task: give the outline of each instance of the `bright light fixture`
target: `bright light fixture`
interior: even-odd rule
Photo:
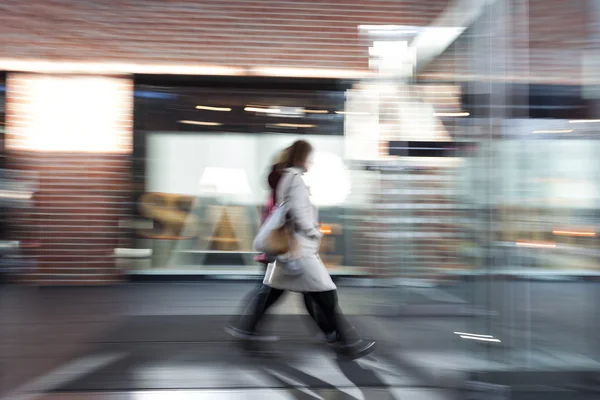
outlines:
[[[202,121],[184,120],[180,120],[179,123],[186,124],[194,125],[207,126],[221,126],[222,124],[223,123],[213,122]]]
[[[330,112],[327,110],[309,109],[298,109],[298,112],[302,112],[312,114],[327,114]]]
[[[229,112],[233,109],[226,107],[216,107],[208,106],[198,105],[197,104],[196,109],[201,110],[214,111],[225,112]]]
[[[596,233],[592,231],[581,231],[561,230],[553,230],[553,234],[556,235],[560,236],[564,236],[595,237]]]
[[[132,146],[132,82],[127,79],[96,76],[70,76],[56,75],[14,74],[9,76],[7,81],[8,91],[13,94],[7,98],[9,113],[7,123],[7,133],[6,148],[11,149],[52,152],[115,153],[130,153]]]
[[[250,112],[263,113],[268,113],[266,114],[275,113],[280,113],[281,111],[280,109],[276,108],[265,108],[249,106],[244,108],[244,111]]]
[[[434,114],[434,115],[438,117],[466,117],[470,116],[470,113],[468,112],[438,112]]]
[[[592,119],[588,120],[570,120],[569,123],[596,123],[600,122],[600,119]]]
[[[319,206],[332,206],[344,203],[351,191],[351,185],[349,172],[340,156],[329,152],[321,152],[317,151],[314,155],[314,164],[305,175],[305,179],[311,190],[311,197],[313,202]]]

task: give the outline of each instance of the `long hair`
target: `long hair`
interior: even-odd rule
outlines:
[[[282,153],[283,163],[284,168],[297,167],[301,166],[306,163],[307,160],[313,149],[312,145],[306,141],[302,140],[299,140],[295,142]]]
[[[290,147],[287,147],[281,151],[278,155],[275,161],[275,164],[277,168],[285,168],[285,164],[287,160],[287,154],[289,151]]]

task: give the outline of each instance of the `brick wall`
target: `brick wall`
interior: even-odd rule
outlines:
[[[47,59],[65,61],[106,61],[157,64],[198,64],[227,66],[335,69],[368,69],[367,50],[358,35],[358,24],[385,24],[428,25],[445,7],[449,0],[383,0],[369,1],[347,0],[257,0],[203,1],[123,0],[85,1],[73,0],[31,1],[5,0],[0,5],[0,40],[4,45],[1,58]]]
[[[202,1],[124,0],[81,1],[75,0],[28,1],[4,0],[0,5],[0,42],[4,44],[0,60],[0,69],[10,65],[7,60],[42,60],[131,63],[141,69],[143,65],[159,66],[158,73],[170,71],[166,66],[199,66],[240,67],[222,72],[247,74],[249,69],[256,68],[255,74],[261,74],[265,68],[272,68],[266,73],[291,74],[287,68],[305,69],[307,74],[324,74],[323,70],[333,70],[333,74],[368,69],[366,44],[359,38],[358,25],[383,24],[428,25],[450,4],[451,0],[384,0],[368,1],[346,0],[233,0],[225,2]],[[581,50],[588,46],[590,27],[595,23],[588,12],[590,0],[511,0],[509,4],[512,22],[508,32],[513,47],[510,76],[528,80],[574,82],[581,78]],[[430,79],[467,78],[466,71],[476,55],[469,48],[469,38],[465,37],[454,45],[427,70],[424,76]]]
[[[132,108],[132,82],[128,79],[104,77],[54,76],[23,74],[9,74],[7,82],[7,123],[6,146],[8,154],[9,168],[23,171],[37,180],[32,206],[13,212],[11,220],[13,238],[37,245],[25,249],[26,254],[36,259],[35,268],[22,276],[26,280],[42,284],[105,283],[121,279],[121,273],[116,269],[113,254],[115,248],[127,246],[126,239],[118,222],[128,219],[131,184]]]

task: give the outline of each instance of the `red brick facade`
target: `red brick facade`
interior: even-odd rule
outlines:
[[[0,5],[0,40],[5,44],[1,57],[68,61],[127,62],[154,64],[201,64],[205,65],[344,69],[368,69],[367,49],[359,41],[358,24],[394,24],[426,26],[447,6],[448,0],[386,0],[368,1],[346,0],[305,0],[263,1],[235,0],[223,2],[205,1],[172,1],[152,0],[146,1],[120,0],[92,1],[62,0],[21,2],[16,0],[9,0]]]
[[[26,172],[35,179],[37,188],[33,197],[33,206],[16,211],[10,225],[15,229],[11,236],[16,240],[34,244],[23,251],[35,261],[35,267],[22,276],[25,280],[46,284],[107,283],[120,279],[121,273],[115,268],[114,249],[128,245],[122,222],[130,218],[132,128],[132,80],[122,78],[78,76],[70,77],[12,73],[7,78],[7,124],[6,143],[8,168]],[[62,89],[63,96],[56,107],[51,103],[57,89]],[[98,134],[115,140],[95,140]],[[103,127],[99,129],[93,126],[99,124]],[[94,90],[102,86],[104,91]]]
[[[7,60],[35,60],[134,63],[140,65],[157,65],[238,67],[241,74],[247,74],[248,68],[291,68],[352,71],[368,69],[367,45],[359,37],[358,26],[387,24],[427,26],[452,2],[448,0],[386,0],[368,1],[346,0],[291,0],[281,1],[235,0],[224,2],[190,1],[132,0],[78,1],[74,0],[28,1],[8,0],[0,4],[0,40],[4,45],[0,60],[0,70]],[[556,1],[548,0],[514,0],[509,6],[513,23],[508,27],[509,43],[513,48],[508,75],[529,80],[575,82],[581,79],[581,51],[589,46],[590,19],[587,0]],[[449,79],[453,76],[468,78],[466,71],[474,56],[468,42],[460,40],[426,70],[425,77]]]

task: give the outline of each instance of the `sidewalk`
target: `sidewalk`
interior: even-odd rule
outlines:
[[[222,329],[237,312],[244,298],[257,285],[237,282],[204,282],[189,284],[143,284],[108,287],[35,288],[27,287],[2,287],[0,291],[0,344],[0,400],[33,393],[37,395],[52,391],[61,394],[110,392],[114,393],[156,390],[208,390],[226,393],[244,388],[255,394],[268,393],[264,399],[284,398],[281,391],[310,391],[318,397],[326,393],[328,398],[342,393],[352,398],[387,399],[391,398],[420,399],[422,394],[410,392],[410,388],[424,386],[422,382],[406,370],[386,357],[393,345],[393,335],[386,335],[376,318],[368,316],[372,289],[344,288],[340,289],[340,300],[349,319],[364,335],[379,339],[379,349],[373,356],[358,362],[341,361],[315,337],[298,295],[291,295],[275,309],[268,330],[281,336],[281,341],[273,345],[286,357],[270,361],[246,359]],[[445,400],[441,393],[434,389],[427,398]]]
[[[30,287],[0,287],[0,395],[21,390],[40,392],[52,391],[89,393],[104,390],[135,392],[159,389],[204,390],[274,390],[265,399],[276,398],[278,391],[309,389],[325,399],[340,391],[354,398],[396,398],[393,391],[419,387],[451,388],[461,385],[472,372],[509,372],[524,366],[545,370],[600,370],[600,354],[595,353],[594,307],[597,289],[590,283],[512,282],[484,286],[487,292],[501,306],[507,301],[521,305],[508,319],[502,311],[496,316],[421,316],[387,317],[377,313],[381,306],[445,304],[473,299],[472,294],[482,292],[477,282],[444,288],[413,287],[408,289],[339,287],[340,303],[349,319],[362,334],[378,340],[379,347],[372,357],[353,363],[340,363],[329,350],[316,341],[299,295],[290,294],[275,310],[267,329],[282,338],[275,346],[286,356],[270,364],[245,359],[222,329],[257,284],[240,282],[206,281],[186,284],[129,284],[107,287],[34,288]],[[454,332],[468,332],[494,335],[502,340],[502,346],[492,347],[460,339]]]

